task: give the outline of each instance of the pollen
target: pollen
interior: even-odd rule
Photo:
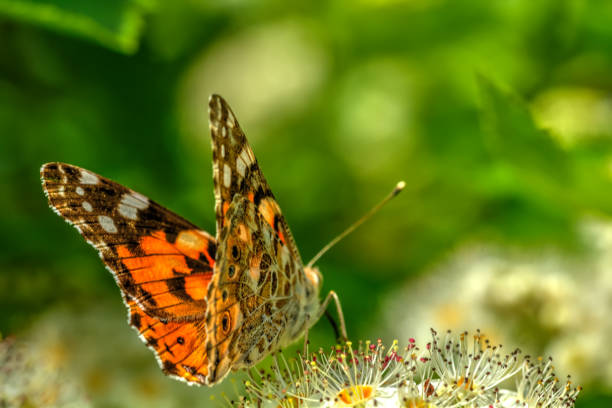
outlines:
[[[363,403],[372,397],[374,393],[372,387],[368,385],[357,385],[342,389],[337,395],[338,399],[344,403],[345,405],[351,407]]]
[[[416,398],[407,398],[403,401],[402,402],[402,406],[405,408],[427,408],[431,407],[431,404],[430,404],[423,399],[419,397],[414,397]]]

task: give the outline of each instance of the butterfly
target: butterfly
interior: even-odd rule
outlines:
[[[318,268],[304,265],[287,224],[239,124],[226,101],[218,95],[211,95],[209,102],[209,118],[212,142],[216,229],[215,237],[143,195],[90,171],[73,165],[55,162],[44,164],[41,169],[42,184],[51,208],[79,231],[86,241],[97,249],[102,260],[114,277],[128,309],[128,321],[156,356],[163,373],[191,384],[210,385],[218,383],[231,371],[251,367],[271,353],[301,337],[324,313],[330,300],[334,300],[338,309],[344,339],[346,331],[337,295],[333,291],[320,303],[321,275]]]

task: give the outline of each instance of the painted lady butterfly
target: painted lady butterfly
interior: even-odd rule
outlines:
[[[82,168],[62,163],[48,163],[42,166],[41,179],[51,207],[78,230],[88,243],[94,246],[117,282],[129,312],[129,323],[138,331],[141,338],[154,352],[163,371],[170,376],[195,384],[212,385],[222,380],[230,371],[253,366],[271,352],[297,339],[320,318],[331,298],[336,302],[342,326],[342,335],[347,338],[337,296],[332,291],[322,304],[319,300],[321,277],[317,268],[304,267],[290,231],[241,128],[227,103],[220,96],[212,95],[209,102],[210,127],[212,138],[213,166],[217,236],[213,237],[190,222],[134,191]]]

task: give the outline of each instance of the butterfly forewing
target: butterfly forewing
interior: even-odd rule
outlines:
[[[196,359],[207,359],[203,346],[207,336],[201,322],[207,311],[206,292],[213,273],[216,245],[215,239],[189,222],[138,193],[110,180],[82,168],[62,163],[48,163],[41,168],[43,187],[52,208],[79,231],[86,241],[97,249],[103,261],[116,279],[130,312],[130,323],[140,332],[141,336],[156,353],[164,371],[187,380],[199,382],[204,364],[183,365],[197,369],[188,375],[177,356],[200,349]]]
[[[209,101],[209,118],[212,140],[213,162],[213,174],[215,190],[215,205],[218,234],[225,222],[226,215],[233,198],[238,195],[254,203],[260,214],[266,221],[275,230],[282,242],[286,244],[293,257],[301,263],[301,259],[288,225],[260,168],[253,152],[235,116],[226,101],[218,95],[212,95]]]

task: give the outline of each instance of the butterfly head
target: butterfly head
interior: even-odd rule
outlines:
[[[323,278],[322,275],[317,267],[304,267],[304,273],[306,278],[304,288],[303,288],[301,301],[304,314],[303,315],[307,318],[303,323],[298,325],[301,329],[299,331],[303,330],[303,325],[311,326],[317,321],[313,319],[318,315],[320,307],[319,293],[323,282]]]
[[[304,270],[307,280],[314,289],[311,294],[311,296],[316,296],[319,292],[322,285],[323,279],[322,275],[317,267],[305,267]]]

